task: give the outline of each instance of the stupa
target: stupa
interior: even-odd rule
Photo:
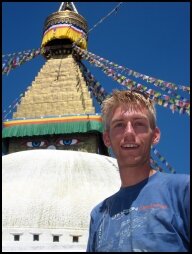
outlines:
[[[89,216],[92,208],[99,202],[119,189],[120,181],[116,159],[108,157],[108,151],[102,140],[102,119],[100,115],[95,113],[95,108],[93,104],[93,99],[78,64],[81,59],[73,53],[72,46],[74,42],[83,49],[87,49],[87,33],[88,29],[86,20],[80,15],[72,2],[63,2],[58,11],[48,16],[45,22],[41,48],[46,61],[28,90],[25,94],[12,118],[4,122],[3,135],[3,144],[5,156],[3,156],[3,201],[2,205],[3,223],[3,251],[73,251],[85,251],[88,236]]]

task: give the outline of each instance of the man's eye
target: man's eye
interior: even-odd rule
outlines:
[[[77,144],[79,141],[76,139],[62,139],[58,141],[59,144],[64,146],[68,146]]]
[[[123,127],[123,123],[118,123],[114,125],[115,129],[117,127]]]
[[[146,125],[142,122],[137,122],[136,121],[135,126],[143,126]]]
[[[35,148],[42,147],[44,146],[46,142],[44,141],[30,141],[25,144],[29,147],[31,147]]]
[[[136,127],[137,125],[140,126],[145,126],[147,123],[144,121],[137,121],[139,122],[135,122]]]

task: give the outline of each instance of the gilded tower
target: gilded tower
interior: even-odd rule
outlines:
[[[60,6],[59,10],[49,15],[45,21],[41,46],[42,54],[46,61],[19,104],[15,113],[13,113],[13,119],[4,122],[3,136],[5,153],[11,153],[25,150],[38,149],[46,149],[73,150],[97,153],[107,155],[107,150],[103,143],[101,136],[102,128],[102,121],[100,116],[94,112],[96,112],[90,92],[78,64],[81,60],[73,51],[74,44],[84,49],[87,49],[87,36],[88,28],[86,20],[79,14],[75,6],[72,2],[63,2]]]

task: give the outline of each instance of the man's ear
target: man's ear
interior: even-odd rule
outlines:
[[[153,136],[152,144],[157,144],[159,142],[161,133],[160,134],[160,130],[157,126],[154,131]]]
[[[106,130],[103,134],[103,139],[105,146],[109,148],[111,145],[109,134],[108,130],[107,132]]]

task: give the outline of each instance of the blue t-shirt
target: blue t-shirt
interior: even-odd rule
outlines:
[[[89,233],[89,238],[87,248],[87,252],[139,252],[143,251],[150,252],[189,252],[189,175],[179,174],[172,174],[157,172],[152,176],[133,186],[121,188],[118,192],[106,199],[95,207],[91,213],[91,217]]]

